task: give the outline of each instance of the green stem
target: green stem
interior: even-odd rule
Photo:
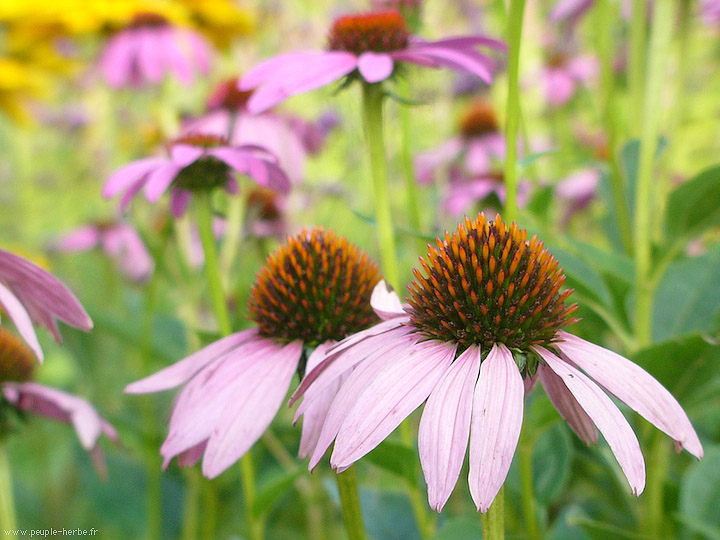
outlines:
[[[240,460],[243,493],[245,498],[246,512],[246,519],[248,527],[250,531],[250,538],[253,540],[262,540],[263,536],[263,528],[261,520],[255,518],[252,508],[253,508],[256,497],[255,482],[255,469],[250,449]]]
[[[662,0],[655,3],[647,72],[647,76],[642,114],[642,127],[635,207],[635,244],[634,248],[636,270],[635,281],[636,302],[635,311],[635,334],[638,346],[642,347],[651,343],[653,294],[653,287],[650,279],[651,269],[651,252],[653,195],[652,191],[654,158],[656,154],[658,138],[661,106],[661,95],[665,85],[665,75],[671,40],[674,3],[670,0]]]
[[[181,540],[196,540],[198,536],[198,528],[200,512],[199,496],[202,479],[199,471],[195,469],[188,469],[186,475],[186,487],[185,500],[183,510],[183,521],[181,535]]]
[[[343,472],[335,475],[340,497],[341,507],[342,514],[349,540],[367,540],[363,519],[358,487],[357,478],[354,467],[351,467]]]
[[[482,536],[483,540],[504,540],[504,488],[502,486],[495,499],[486,513],[481,515],[482,531]]]
[[[400,104],[398,113],[399,115],[401,131],[401,159],[402,167],[405,179],[405,186],[408,217],[411,227],[415,233],[422,233],[418,198],[417,181],[414,168],[411,140],[412,142],[412,125],[410,111],[408,106]],[[407,79],[400,79],[398,82],[398,91],[403,98],[407,98],[409,94],[408,88]],[[424,247],[424,242],[420,239],[420,248]]]
[[[436,521],[433,515],[428,512],[424,494],[417,488],[417,482],[411,484],[408,482],[407,494],[415,517],[420,537],[424,540],[431,538],[434,535],[436,527]],[[409,447],[414,447],[414,439],[411,418],[409,417],[400,424],[400,434],[402,442]],[[417,477],[418,465],[416,461],[415,467],[416,471],[415,477]]]
[[[650,538],[659,540],[674,537],[667,534],[664,506],[663,488],[665,477],[665,472],[669,467],[670,449],[669,441],[654,433],[648,468],[648,473],[646,489],[644,495],[646,510],[643,516],[645,520],[641,527],[641,532]]]
[[[507,25],[508,47],[508,84],[505,133],[506,155],[504,174],[506,189],[507,189],[504,212],[504,220],[509,223],[517,220],[517,201],[518,181],[517,158],[517,138],[520,119],[519,78],[520,48],[525,4],[525,0],[510,0]]]
[[[229,200],[227,226],[224,241],[220,253],[220,269],[223,283],[229,284],[232,273],[233,264],[243,239],[244,226],[247,197],[241,192]]]
[[[624,188],[622,171],[619,163],[617,150],[618,146],[618,135],[617,98],[615,90],[614,60],[615,52],[614,40],[615,20],[614,6],[610,0],[600,0],[596,11],[599,33],[599,55],[601,59],[600,87],[601,91],[601,114],[605,127],[609,152],[609,161],[610,169],[608,173],[618,226],[622,243],[627,254],[632,253],[632,231],[630,214]]]
[[[381,265],[385,279],[394,289],[399,290],[399,275],[389,197],[387,177],[387,165],[383,129],[383,88],[381,83],[372,84],[362,83],[363,122],[368,146],[374,198],[378,241],[380,249]]]
[[[647,26],[647,0],[633,0],[630,27],[630,37],[628,67],[628,84],[630,97],[628,118],[629,122],[628,131],[632,137],[637,136],[642,125],[643,103],[646,52]]]
[[[218,498],[215,486],[209,481],[203,482],[203,491],[202,495],[203,503],[203,518],[200,533],[200,538],[204,540],[216,540],[217,536],[216,532],[217,528],[218,508]]]
[[[197,226],[205,258],[205,268],[212,305],[216,316],[219,329],[222,336],[227,336],[232,332],[229,313],[223,290],[214,235],[212,225],[212,204],[209,194],[199,192],[197,196]]]
[[[0,528],[7,530],[16,528],[16,520],[11,473],[4,443],[0,443]]]
[[[537,505],[534,493],[534,484],[532,460],[533,454],[533,440],[526,440],[518,447],[522,493],[522,500],[525,525],[529,540],[541,540],[541,536],[538,524]]]

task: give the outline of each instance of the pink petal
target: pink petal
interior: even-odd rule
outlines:
[[[96,226],[88,225],[76,229],[62,236],[55,241],[53,247],[57,250],[63,252],[82,252],[90,250],[97,246],[100,240],[100,234]]]
[[[208,441],[203,461],[203,474],[210,478],[214,478],[240,458],[257,440],[268,427],[281,405],[297,367],[303,345],[299,340],[287,345],[275,354],[267,356],[250,367],[244,374],[244,391],[236,395],[235,399],[227,404],[225,413],[220,419]]]
[[[559,22],[567,20],[574,22],[585,12],[591,7],[593,0],[559,0],[555,5],[551,11],[549,17],[552,22]]]
[[[112,174],[106,182],[103,189],[103,197],[110,198],[127,189],[150,172],[167,163],[167,159],[157,158],[146,158],[131,163],[119,169]]]
[[[473,74],[484,80],[489,84],[492,82],[492,75],[490,67],[491,61],[483,55],[473,50],[446,48],[448,47],[436,46],[433,44],[427,44],[410,49],[411,52],[431,59],[437,62],[438,66],[444,66],[456,70],[465,71]]]
[[[174,163],[170,163],[160,167],[149,175],[144,187],[145,195],[148,201],[152,203],[156,203],[169,187],[180,172],[182,168]]]
[[[152,83],[156,84],[162,81],[164,74],[164,68],[162,59],[161,42],[156,31],[151,29],[146,30],[139,30],[137,38],[138,42],[137,61],[138,67],[144,79]]]
[[[626,420],[618,409],[606,394],[586,376],[577,369],[554,355],[542,347],[533,348],[541,357],[549,368],[558,375],[606,439],[611,449],[629,482],[634,494],[638,495],[643,491],[645,484],[645,472],[644,461],[637,438]]]
[[[388,364],[361,393],[345,418],[338,432],[331,460],[332,468],[345,468],[364,456],[381,442],[413,411],[426,399],[454,358],[457,346],[432,340],[417,344],[397,357],[386,359]]]
[[[135,37],[132,31],[125,31],[118,34],[110,40],[99,62],[102,71],[106,81],[111,87],[116,88],[122,87],[130,82],[137,44]]]
[[[546,99],[550,105],[561,106],[568,102],[572,97],[575,91],[576,83],[572,77],[565,69],[559,68],[550,68],[545,71],[543,79],[545,90]]]
[[[130,384],[125,389],[125,393],[136,394],[158,392],[178,386],[186,382],[207,365],[224,356],[239,346],[250,341],[257,336],[257,329],[253,328],[238,332],[217,341],[203,348],[189,356],[162,370],[150,376]]]
[[[372,292],[370,302],[373,309],[378,316],[383,320],[388,320],[407,315],[398,296],[392,288],[386,284],[385,280],[381,280],[375,287]]]
[[[187,49],[182,32],[175,28],[165,30],[159,43],[159,47],[164,58],[164,62],[170,69],[181,83],[187,86],[191,85],[194,81],[194,73],[192,61],[189,57],[191,53]]]
[[[191,192],[177,188],[171,191],[171,209],[174,217],[179,218],[183,215],[186,210],[190,200],[191,196]]]
[[[394,68],[394,64],[391,56],[387,54],[379,54],[371,52],[366,52],[359,56],[357,63],[357,69],[366,81],[370,83],[376,83],[389,78],[392,74]]]
[[[481,362],[480,349],[472,345],[458,357],[445,372],[441,379],[432,391],[425,406],[419,426],[418,445],[420,460],[428,488],[429,507],[440,512],[447,501],[457,482],[464,460],[469,438],[474,388],[477,382]]]
[[[178,465],[181,467],[190,467],[196,464],[200,459],[205,451],[207,444],[207,440],[192,447],[178,455],[177,458]]]
[[[0,281],[0,306],[8,315],[15,325],[18,332],[35,354],[41,364],[44,358],[42,350],[39,343],[30,317],[23,306],[7,287]]]
[[[495,344],[482,364],[473,402],[469,458],[469,485],[472,497],[478,509],[483,513],[487,511],[504,482],[511,464],[522,426],[524,394],[524,387],[522,379],[511,353],[503,344]]]
[[[281,54],[264,61],[256,65],[245,73],[237,85],[240,91],[250,90],[259,86],[277,77],[279,73],[283,72],[305,62],[310,62],[322,53],[317,51],[300,51]]]
[[[562,380],[552,370],[547,368],[541,364],[538,369],[539,375],[546,393],[556,409],[562,417],[579,437],[588,445],[597,444],[598,440],[598,434],[595,425]]]
[[[566,332],[560,332],[559,337],[564,340],[556,345],[561,352],[599,384],[685,448],[693,455],[699,459],[703,456],[702,446],[686,414],[675,398],[659,382],[643,369],[629,360],[611,351],[593,344]]]
[[[500,40],[482,36],[461,36],[463,37],[448,38],[431,42],[425,42],[425,44],[455,49],[465,49],[472,48],[476,46],[486,46],[502,52],[507,52],[507,47],[506,43]]]
[[[188,144],[174,144],[170,150],[172,161],[175,165],[182,167],[186,167],[201,157],[204,153],[204,149]]]
[[[309,469],[312,470],[318,463],[337,434],[348,412],[354,405],[359,395],[387,365],[387,359],[396,355],[405,353],[408,349],[408,341],[401,339],[389,340],[377,347],[370,353],[361,357],[362,362],[350,373],[346,370],[326,384],[318,378],[318,384],[322,382],[322,386],[317,391],[315,385],[311,386],[307,393],[314,392],[311,396],[306,396],[297,413],[295,418],[316,401],[319,393],[322,400],[326,394],[338,380],[348,373],[347,378],[336,395],[328,411],[309,464]],[[352,356],[353,350],[344,356]]]

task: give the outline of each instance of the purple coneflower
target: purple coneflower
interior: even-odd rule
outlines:
[[[127,386],[126,393],[156,392],[185,384],[176,399],[169,423],[169,434],[161,449],[165,467],[176,456],[181,466],[191,466],[204,455],[202,469],[205,477],[216,477],[248,451],[270,424],[285,398],[294,373],[304,371],[302,359],[314,348],[307,361],[307,366],[314,366],[327,349],[345,336],[366,328],[378,320],[370,306],[371,292],[380,279],[377,265],[356,247],[329,231],[317,228],[292,237],[267,259],[267,264],[258,274],[250,295],[249,312],[257,327],[238,332],[216,342],[158,373]],[[326,401],[319,400],[303,425],[300,455],[314,446]]]
[[[175,27],[163,16],[153,13],[138,13],[130,25],[111,38],[99,60],[99,67],[107,83],[114,88],[126,86],[137,86],[143,83],[159,84],[168,73],[172,73],[185,85],[192,85],[197,71],[207,76],[212,49],[202,36],[189,29]]]
[[[425,41],[410,34],[404,18],[396,10],[344,16],[335,21],[328,35],[328,50],[286,53],[265,61],[251,69],[241,80],[240,86],[242,90],[257,89],[248,102],[248,109],[254,113],[266,110],[292,96],[310,91],[332,83],[348,75],[360,77],[368,83],[377,83],[391,77],[395,71],[397,63],[409,63],[432,68],[446,67],[461,72],[468,72],[490,82],[495,63],[490,57],[479,52],[475,47],[484,46],[504,52],[506,46],[500,41],[480,36],[451,38],[433,42]]]
[[[478,510],[486,512],[504,482],[518,441],[522,422],[524,396],[538,377],[557,410],[585,443],[597,443],[597,429],[603,434],[636,495],[643,491],[645,480],[644,462],[636,436],[605,390],[627,404],[697,457],[702,457],[703,449],[684,411],[667,390],[637,365],[615,353],[567,333],[561,329],[572,322],[576,306],[564,304],[572,290],[559,291],[566,277],[536,236],[528,241],[526,233],[514,224],[507,226],[499,218],[488,222],[482,214],[474,222],[467,218],[435,248],[430,247],[427,260],[421,259],[423,272],[416,270],[407,307],[388,295],[387,321],[349,337],[327,351],[316,369],[308,374],[292,399],[305,395],[297,414],[312,406],[325,387],[346,376],[330,406],[310,462],[311,469],[335,440],[330,464],[339,471],[346,469],[385,439],[413,410],[426,401],[419,428],[418,445],[431,507],[440,512],[457,482],[469,441],[469,487]]]
[[[102,221],[77,228],[56,239],[52,244],[52,248],[57,251],[67,253],[75,253],[88,251],[100,247],[103,252],[115,260],[123,273],[133,280],[138,282],[146,280],[152,273],[154,268],[154,263],[146,247],[137,231],[130,224],[120,221]]]
[[[114,441],[118,440],[115,428],[101,417],[89,402],[81,398],[62,391],[41,385],[32,381],[35,365],[32,351],[16,336],[4,328],[0,328],[0,436],[6,435],[13,427],[9,411],[28,412],[72,424],[82,445],[90,454],[101,475],[105,477],[105,465],[101,448],[97,444],[102,433]]]
[[[179,138],[169,144],[169,157],[145,158],[131,163],[114,172],[104,185],[103,196],[109,199],[124,191],[120,206],[123,211],[135,195],[143,188],[148,202],[155,203],[169,189],[171,189],[171,209],[176,217],[183,215],[193,192],[208,192],[221,186],[231,193],[237,192],[237,185],[232,173],[244,174],[262,186],[285,193],[289,192],[290,184],[288,178],[276,162],[276,158],[264,148],[251,145],[231,147],[226,139],[217,135],[191,134]]]
[[[43,361],[43,354],[33,327],[33,322],[47,328],[58,342],[62,341],[56,319],[88,332],[94,324],[76,297],[60,280],[34,264],[18,256],[0,249],[0,307],[14,323],[19,333],[28,344],[39,360]]]

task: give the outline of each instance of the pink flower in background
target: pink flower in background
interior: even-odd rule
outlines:
[[[575,95],[579,86],[586,85],[597,77],[598,63],[594,57],[588,55],[570,56],[562,52],[557,52],[550,56],[540,76],[546,99],[549,105],[557,107],[564,105]]]
[[[432,68],[446,67],[456,71],[470,73],[490,82],[496,64],[490,57],[477,51],[477,46],[483,46],[500,51],[506,50],[505,44],[500,41],[480,36],[459,37],[430,42],[411,36],[403,17],[395,11],[343,16],[337,19],[330,30],[327,51],[310,51],[286,53],[267,60],[254,67],[240,81],[240,90],[256,89],[248,102],[248,110],[255,114],[275,106],[289,97],[320,88],[355,73],[368,83],[375,83],[391,78],[398,63],[409,63]]]
[[[231,147],[225,138],[212,135],[190,134],[173,141],[169,146],[169,157],[146,158],[131,163],[114,172],[106,182],[103,191],[103,196],[108,199],[124,192],[120,205],[123,211],[135,195],[143,188],[147,200],[154,204],[169,188],[171,192],[171,208],[174,216],[178,217],[184,214],[193,191],[207,191],[221,187],[232,193],[237,192],[237,185],[232,173],[244,174],[262,186],[284,193],[289,192],[290,182],[272,154],[263,148],[251,145]]]
[[[423,272],[416,270],[408,306],[379,284],[376,300],[383,304],[384,322],[349,337],[328,349],[318,366],[306,376],[291,401],[304,397],[297,413],[302,415],[332,384],[339,387],[327,413],[309,464],[313,468],[334,440],[331,464],[339,472],[349,467],[382,442],[415,409],[425,402],[418,433],[419,453],[432,509],[442,510],[459,477],[469,444],[469,484],[472,497],[481,513],[487,511],[506,478],[520,434],[525,396],[538,378],[556,409],[583,441],[589,444],[598,442],[597,429],[603,434],[636,495],[643,491],[645,480],[644,462],[635,433],[606,392],[620,399],[698,458],[703,455],[702,446],[683,409],[664,387],[638,366],[619,355],[560,330],[576,320],[570,317],[577,305],[564,305],[572,290],[559,293],[565,278],[557,263],[535,236],[528,242],[526,232],[499,220],[487,221],[482,213],[475,222],[468,218],[428,252],[428,260],[421,260]]]
[[[100,247],[105,253],[116,261],[121,271],[134,281],[142,281],[146,279],[153,273],[154,263],[146,247],[137,231],[130,224],[120,221],[116,222],[101,222],[80,227],[63,235],[54,241],[51,247],[57,251],[67,253],[85,252]]]
[[[307,366],[315,366],[326,350],[348,334],[366,328],[377,320],[369,305],[371,290],[379,280],[378,267],[357,248],[332,232],[317,228],[288,238],[287,243],[269,256],[250,293],[249,312],[257,327],[235,333],[208,346],[162,371],[129,385],[125,391],[129,393],[157,392],[185,384],[175,401],[169,424],[169,434],[161,449],[165,468],[176,456],[180,466],[191,466],[203,457],[202,471],[206,477],[217,477],[249,450],[271,423],[286,396],[294,374],[299,370],[302,375],[301,359],[307,358]],[[303,456],[315,443],[328,399],[318,401],[303,424],[300,452]]]
[[[38,358],[42,362],[43,354],[33,327],[33,323],[46,327],[58,342],[62,341],[56,319],[82,330],[89,331],[93,325],[91,319],[73,293],[59,280],[49,273],[32,263],[7,251],[0,250],[0,308],[12,320],[21,336],[28,344]]]
[[[584,168],[574,172],[558,183],[555,189],[555,193],[560,200],[564,201],[565,205],[565,210],[561,222],[566,227],[570,219],[574,214],[583,210],[595,199],[599,182],[602,174],[598,168]]]
[[[700,11],[703,21],[710,26],[716,26],[720,24],[720,1],[716,0],[701,0],[700,5]]]
[[[32,351],[16,336],[4,328],[0,328],[0,389],[1,397],[18,411],[28,412],[72,424],[82,445],[91,455],[101,475],[107,476],[102,451],[98,444],[99,437],[104,434],[113,441],[118,441],[117,433],[113,426],[103,419],[86,400],[59,390],[44,386],[31,381],[34,371],[35,364]],[[0,426],[0,431],[4,436],[12,427],[8,425],[4,414]]]
[[[331,116],[321,117],[316,123],[307,121],[294,116],[268,112],[256,115],[250,114],[246,107],[248,99],[252,96],[252,91],[239,91],[237,77],[226,81],[218,86],[208,100],[208,113],[201,117],[187,120],[182,127],[182,134],[203,133],[229,138],[230,144],[235,146],[246,145],[257,145],[266,148],[276,156],[280,165],[293,182],[300,182],[303,178],[305,163],[308,155],[318,153],[323,146],[326,134],[336,125]]]
[[[145,83],[158,84],[170,73],[187,86],[194,82],[197,73],[208,75],[211,55],[211,47],[201,35],[189,29],[175,27],[162,16],[152,13],[142,13],[137,15],[129,27],[119,32],[110,39],[99,60],[99,67],[107,83],[112,87],[137,86]]]
[[[593,4],[595,0],[559,0],[554,6],[550,13],[549,17],[551,22],[568,22],[569,24],[574,26],[590,8]]]

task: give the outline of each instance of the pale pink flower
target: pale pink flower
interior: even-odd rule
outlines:
[[[178,217],[184,214],[193,191],[208,191],[221,186],[233,194],[239,189],[232,173],[244,174],[260,185],[286,194],[290,187],[289,180],[277,163],[275,156],[263,148],[251,145],[231,147],[225,139],[216,135],[192,134],[181,137],[169,144],[169,157],[145,158],[131,163],[114,172],[106,182],[103,189],[103,196],[109,199],[124,191],[120,206],[121,210],[125,209],[134,196],[143,188],[147,200],[154,204],[169,188],[171,192],[171,208],[174,216]]]
[[[481,36],[458,37],[431,42],[410,35],[405,20],[396,10],[364,14],[344,16],[335,21],[328,38],[328,50],[285,53],[265,61],[254,67],[241,79],[240,90],[257,89],[248,102],[248,108],[253,114],[266,110],[292,96],[320,88],[350,75],[359,77],[368,83],[377,83],[392,77],[399,63],[409,63],[432,68],[446,67],[459,72],[471,73],[490,83],[495,65],[494,60],[476,50],[479,45],[503,52],[507,48],[501,41]]]
[[[334,233],[317,228],[287,239],[287,243],[269,257],[266,266],[258,275],[250,296],[249,312],[257,327],[235,333],[212,344],[171,366],[126,388],[127,393],[149,393],[185,385],[176,398],[169,424],[169,434],[161,449],[165,468],[175,456],[180,466],[191,466],[203,457],[202,472],[210,479],[219,475],[249,450],[271,423],[286,396],[294,374],[300,369],[301,359],[307,357],[307,366],[313,366],[337,340],[357,330],[365,328],[377,320],[369,306],[370,291],[379,280],[378,268],[365,254]],[[329,397],[318,401],[303,424],[300,454],[304,455],[314,446]],[[318,290],[321,281],[326,285]]]
[[[119,32],[110,39],[99,60],[99,67],[107,83],[112,87],[137,86],[145,83],[158,84],[170,73],[187,86],[194,82],[197,73],[207,75],[210,69],[211,47],[201,35],[192,30],[174,26],[161,16],[153,13],[143,13],[137,15],[129,27]]]
[[[77,228],[56,239],[51,246],[54,250],[65,253],[75,253],[88,251],[100,247],[104,253],[116,261],[121,271],[131,279],[138,282],[146,280],[152,273],[154,268],[154,262],[138,232],[130,224],[120,221],[112,221],[108,222],[99,222]]]
[[[549,105],[556,107],[564,105],[574,97],[579,87],[587,85],[597,77],[599,66],[596,58],[590,55],[569,56],[561,51],[551,55],[543,69],[540,76],[546,99]]]
[[[716,0],[701,0],[700,5],[700,11],[702,18],[706,25],[713,26],[720,25],[720,1]]]
[[[334,440],[330,464],[339,472],[349,467],[383,441],[408,415],[425,402],[418,433],[419,455],[428,488],[429,505],[440,512],[455,487],[469,445],[469,487],[478,510],[486,512],[506,478],[520,435],[525,397],[537,377],[560,414],[587,445],[598,441],[597,429],[603,434],[636,495],[643,491],[645,480],[644,462],[635,433],[606,392],[621,400],[700,459],[703,449],[688,418],[676,400],[650,374],[620,355],[562,331],[576,307],[564,305],[571,291],[559,292],[565,277],[552,256],[535,237],[527,241],[526,232],[502,223],[499,216],[491,223],[481,214],[476,221],[467,220],[430,251],[421,272],[416,270],[408,306],[403,304],[380,284],[373,295],[376,306],[383,311],[386,321],[349,337],[329,349],[316,368],[306,376],[292,399],[304,398],[297,412],[302,415],[332,385],[340,386],[327,413],[309,464],[313,469]]]
[[[555,189],[555,193],[560,200],[564,203],[564,213],[561,221],[566,226],[570,219],[575,214],[583,210],[595,199],[601,176],[600,170],[596,168],[584,168],[574,172],[558,183]]]
[[[31,262],[4,250],[0,250],[0,307],[14,323],[19,333],[42,363],[43,354],[32,323],[46,327],[58,342],[62,341],[56,319],[82,330],[89,331],[94,324],[76,297],[60,280]]]

